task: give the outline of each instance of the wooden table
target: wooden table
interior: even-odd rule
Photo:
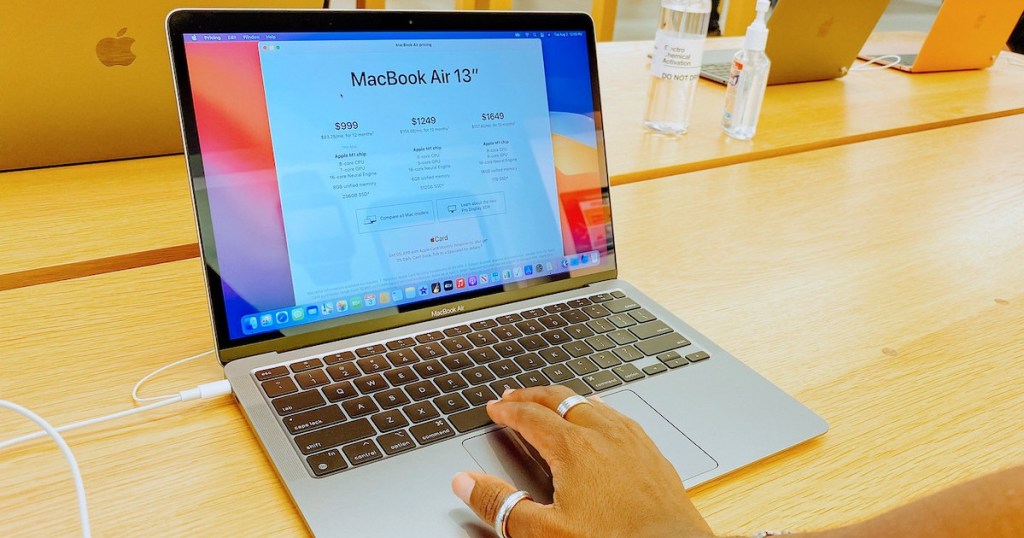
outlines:
[[[649,132],[642,126],[649,85],[649,42],[615,42],[600,45],[599,63],[609,169],[614,185],[783,155],[1015,114],[1024,113],[1024,57],[1006,52],[992,69],[911,75],[893,70],[856,71],[838,80],[771,86],[767,90],[756,136],[750,141],[733,140],[722,133],[720,125],[725,92],[724,86],[701,79],[696,91],[690,129],[685,135],[670,137]],[[743,41],[738,38],[714,38],[708,40],[708,49],[739,48]],[[872,37],[872,42],[892,43],[893,37],[886,33]]]
[[[932,491],[1024,460],[1024,276],[1020,269],[1024,254],[1024,155],[1009,134],[1024,131],[1023,115],[796,154],[613,188],[622,275],[826,418],[832,426],[827,435],[694,490],[694,501],[719,533],[750,535],[763,528],[817,528],[855,522]],[[59,424],[131,407],[131,384],[151,369],[212,346],[198,260],[192,259],[0,292],[1,394]],[[304,527],[237,407],[227,399],[172,407],[67,436],[82,466],[96,535],[304,535]],[[0,536],[76,534],[73,492],[65,465],[53,445],[42,441],[0,453]],[[147,389],[154,395],[220,377],[212,359],[171,371]],[[4,438],[32,430],[24,420],[4,412],[0,418]]]

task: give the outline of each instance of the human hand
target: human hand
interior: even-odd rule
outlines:
[[[595,398],[569,409],[563,420],[555,410],[564,399],[575,394],[570,388],[556,385],[506,391],[501,400],[489,402],[487,409],[492,420],[518,431],[547,462],[551,470],[554,488],[553,504],[544,505],[525,499],[516,504],[507,518],[508,536],[514,538],[549,537],[631,536],[710,537],[715,536],[690,501],[675,469],[637,423]],[[517,489],[494,476],[475,472],[457,473],[452,482],[453,491],[487,524],[493,525],[499,508],[505,499]]]

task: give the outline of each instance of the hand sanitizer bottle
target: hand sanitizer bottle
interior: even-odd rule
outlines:
[[[685,133],[689,125],[693,99],[700,75],[701,60],[710,19],[711,0],[661,0],[661,10],[651,67],[651,84],[644,119],[644,126],[659,133],[672,134]]]
[[[736,139],[749,140],[754,136],[767,84],[770,67],[770,60],[764,52],[768,36],[766,24],[767,12],[770,4],[769,0],[758,0],[756,4],[757,15],[747,30],[743,49],[737,52],[732,61],[730,76],[726,91],[726,98],[722,126],[726,134]]]

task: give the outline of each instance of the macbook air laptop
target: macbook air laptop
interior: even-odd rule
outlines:
[[[5,2],[0,10],[0,156],[0,171],[135,157],[179,153],[182,148],[173,87],[169,74],[163,23],[169,11],[177,7],[273,7],[306,8],[323,7],[325,0],[107,0],[99,4],[87,1],[33,0]]]
[[[944,0],[940,6],[935,20],[923,43],[896,45],[890,50],[876,51],[883,54],[861,54],[862,58],[868,60],[885,56],[899,56],[899,62],[889,66],[902,71],[915,73],[977,69],[984,69],[992,65],[1024,10],[1024,0]]]
[[[450,478],[460,470],[483,470],[509,480],[543,502],[551,499],[550,477],[511,434],[491,423],[483,405],[509,388],[562,384],[584,395],[596,394],[640,422],[692,487],[826,432],[822,419],[624,280],[620,280],[606,164],[593,25],[587,14],[460,12],[282,12],[189,10],[170,14],[168,30],[217,349],[238,401],[310,530],[322,536],[464,536],[491,532],[449,491]]]
[[[888,5],[889,0],[866,0],[854,2],[843,0],[780,0],[771,13],[768,20],[769,36],[765,52],[772,62],[768,81],[770,85],[835,79],[846,75],[858,53]],[[724,85],[728,82],[732,59],[737,50],[706,50],[703,55],[701,76]]]

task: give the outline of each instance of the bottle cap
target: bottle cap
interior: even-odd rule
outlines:
[[[770,6],[769,0],[758,0],[756,4],[756,13],[754,21],[748,26],[745,37],[744,46],[744,50],[764,51],[766,46],[768,37],[768,31],[766,24],[767,12]]]

